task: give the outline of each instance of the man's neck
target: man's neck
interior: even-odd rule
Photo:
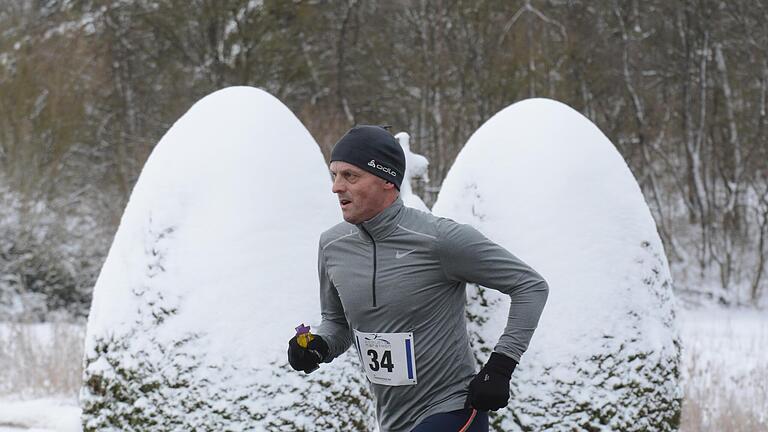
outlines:
[[[365,221],[365,222],[369,221],[374,218],[380,214],[388,208],[398,199],[399,195],[399,193],[395,193],[387,198],[383,203],[382,205],[376,213]]]

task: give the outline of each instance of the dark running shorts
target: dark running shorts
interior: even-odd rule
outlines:
[[[472,409],[463,409],[444,413],[440,413],[428,417],[413,429],[412,432],[457,432],[461,431],[466,432],[489,432],[488,416],[487,412],[476,411],[477,413],[470,423]]]

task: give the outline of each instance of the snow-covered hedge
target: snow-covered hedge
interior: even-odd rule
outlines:
[[[529,349],[513,376],[513,396],[509,407],[491,418],[496,431],[537,430],[577,430],[668,431],[677,429],[680,413],[680,343],[676,328],[672,284],[667,260],[654,222],[636,181],[619,153],[594,124],[564,104],[544,99],[530,99],[505,108],[479,128],[464,147],[446,178],[432,212],[472,225],[513,252],[541,273],[550,285],[549,299]],[[485,361],[503,329],[510,301],[495,291],[473,286],[468,290],[469,327],[479,364]]]
[[[121,431],[374,430],[374,410],[355,357],[350,354],[308,376],[289,369],[286,357],[287,342],[300,322],[315,325],[319,322],[316,257],[319,232],[342,220],[324,160],[316,143],[294,115],[278,100],[259,89],[240,87],[221,90],[196,103],[166,134],[151,155],[138,180],[97,283],[87,328],[84,381],[81,397],[84,431]]]

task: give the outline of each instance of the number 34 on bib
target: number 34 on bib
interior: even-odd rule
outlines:
[[[413,385],[417,383],[414,340],[413,333],[367,333],[354,330],[356,345],[362,366],[369,381],[376,384],[393,386],[408,385]]]

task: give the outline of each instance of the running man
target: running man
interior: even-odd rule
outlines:
[[[386,129],[376,126],[357,126],[342,137],[331,150],[330,169],[333,179],[332,192],[337,195],[344,220],[322,234],[319,242],[318,263],[322,322],[315,337],[304,349],[295,337],[289,341],[288,357],[292,368],[310,373],[322,363],[329,363],[353,345],[357,352],[375,398],[378,421],[382,432],[488,432],[488,411],[507,407],[510,395],[510,379],[536,328],[548,295],[548,284],[535,270],[470,226],[404,206],[399,191],[405,170],[405,157],[401,147]],[[509,294],[511,301],[507,325],[485,365],[477,373],[466,327],[465,308],[467,283],[474,283]]]

